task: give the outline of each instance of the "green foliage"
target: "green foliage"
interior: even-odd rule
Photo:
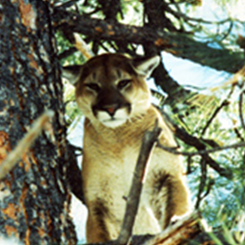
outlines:
[[[245,215],[245,194],[244,190],[245,182],[244,178],[245,172],[245,147],[227,149],[215,152],[209,155],[220,165],[234,174],[232,179],[221,177],[219,173],[210,167],[209,163],[205,161],[206,169],[206,174],[201,167],[202,156],[193,156],[188,159],[190,173],[188,177],[189,182],[192,192],[194,204],[197,204],[198,194],[201,200],[198,207],[210,226],[214,228],[223,228],[229,236],[229,230],[245,230],[245,224],[244,219],[239,218]],[[237,142],[244,142],[245,134],[244,130],[241,125],[240,121],[238,108],[240,88],[231,86],[217,88],[216,93],[212,93],[212,97],[208,96],[208,98],[202,97],[203,103],[198,103],[201,105],[193,109],[189,108],[185,108],[185,116],[180,119],[178,113],[172,115],[178,125],[181,125],[189,134],[194,135],[201,139],[207,139],[212,140],[211,145],[207,144],[207,149],[212,149],[219,146],[220,147],[229,146]],[[183,142],[180,142],[183,152],[196,152],[195,147],[191,147]],[[229,100],[229,103],[225,103],[214,118],[212,113],[222,104],[222,100]],[[201,193],[199,193],[201,181],[204,175],[206,175],[205,183]],[[211,103],[206,103],[207,99],[212,100]],[[202,130],[207,126],[205,133]],[[197,97],[198,102],[202,102]],[[207,123],[211,117],[211,122]],[[230,243],[233,244],[241,244],[239,243]]]
[[[67,126],[69,126],[78,116],[80,119],[81,115],[81,111],[79,110],[75,101],[75,96],[74,92],[75,88],[69,82],[65,81],[64,82],[64,96],[66,112],[66,118]]]
[[[85,60],[81,53],[78,50],[70,55],[60,60],[60,64],[63,66],[68,65],[81,64],[85,62]],[[61,34],[63,33],[57,32],[56,34],[56,38],[58,50],[59,55],[60,54],[68,50],[74,46]]]

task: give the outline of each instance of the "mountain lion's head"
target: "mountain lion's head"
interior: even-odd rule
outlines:
[[[150,105],[150,91],[146,84],[145,80],[152,72],[159,63],[160,57],[156,56],[150,58],[132,59],[120,54],[104,54],[93,57],[83,65],[68,66],[63,68],[63,76],[71,82],[76,87],[76,99],[78,106],[86,117],[94,124],[99,122],[108,127],[117,127],[123,125],[126,121],[135,119],[144,114]]]

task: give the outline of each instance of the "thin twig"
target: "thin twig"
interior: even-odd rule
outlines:
[[[154,129],[152,131],[148,131],[144,134],[141,147],[134,174],[129,195],[127,199],[127,204],[123,222],[122,225],[121,231],[117,240],[116,239],[116,244],[127,244],[132,234],[134,222],[136,216],[140,198],[140,196],[144,180],[145,170],[151,153],[161,131],[161,130],[158,126],[158,122],[156,121]]]
[[[240,141],[244,142],[245,140],[245,139],[240,132],[237,127],[234,127],[233,129],[238,139],[239,137]],[[244,130],[245,130],[245,129],[244,128]]]
[[[64,8],[62,9],[71,7],[76,4],[76,2],[80,1],[78,0],[71,0],[69,1],[68,1],[64,3],[57,2],[59,3],[54,5],[56,6],[55,7],[58,9],[59,8]]]
[[[213,179],[209,179],[209,181],[207,185],[207,189],[205,193],[202,195],[201,199],[205,199],[203,198],[207,197],[215,183],[215,180]]]
[[[226,98],[221,104],[221,105],[216,108],[212,115],[207,122],[205,127],[203,129],[201,133],[201,137],[202,136],[206,133],[206,131],[214,119],[218,114],[221,110],[222,108],[230,104],[229,103],[229,102]]]
[[[20,141],[12,152],[9,153],[5,160],[1,163],[0,168],[0,180],[4,178],[14,167],[22,157],[30,148],[32,144],[39,135],[43,129],[45,129],[50,121],[50,119],[54,116],[54,112],[51,110],[49,110],[45,112],[34,122],[32,127]]]
[[[235,86],[231,86],[231,89],[227,96],[228,97],[224,99],[220,105],[220,106],[217,107],[213,113],[211,117],[207,122],[205,127],[203,129],[201,133],[201,136],[203,136],[208,128],[209,126],[212,122],[216,116],[221,110],[224,107],[229,105],[230,104],[229,100],[232,95],[234,91]]]
[[[69,56],[76,52],[77,52],[77,48],[76,47],[73,47],[69,48],[70,49],[64,51],[58,55],[58,59],[60,60],[65,59]]]
[[[220,147],[216,147],[212,149],[206,150],[206,149],[193,152],[179,151],[178,151],[176,147],[168,147],[161,145],[158,141],[157,146],[158,147],[164,150],[174,154],[179,154],[185,156],[192,157],[190,156],[200,155],[204,155],[217,152],[220,151],[231,149],[242,148],[240,147],[245,147],[245,142],[241,142],[233,144],[226,146]]]
[[[204,157],[202,157],[201,162],[201,172],[199,188],[197,196],[197,200],[195,205],[195,209],[198,209],[202,199],[202,194],[204,190],[206,184],[207,176],[207,165],[206,161]]]
[[[200,18],[195,18],[188,16],[185,14],[181,12],[180,8],[177,9],[177,11],[174,10],[170,7],[166,5],[165,8],[166,11],[170,13],[177,18],[181,18],[187,22],[191,21],[192,22],[196,22],[204,24],[220,25],[232,20],[231,18],[227,18],[219,21],[210,21]],[[177,3],[175,6],[176,7]]]
[[[243,102],[243,97],[245,94],[245,90],[242,90],[239,97],[239,115],[241,123],[243,129],[245,130],[245,123],[243,113],[243,105],[244,107]]]

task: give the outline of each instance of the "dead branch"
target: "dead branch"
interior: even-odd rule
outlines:
[[[49,126],[50,119],[54,116],[54,112],[51,110],[49,110],[45,112],[34,122],[32,127],[20,141],[12,152],[9,153],[5,160],[1,163],[0,168],[0,180],[4,178],[14,167],[22,157],[30,148],[32,144],[39,135],[43,129],[44,129]]]
[[[185,156],[192,157],[190,156],[201,155],[206,160],[207,164],[222,176],[228,178],[228,179],[232,179],[232,174],[229,170],[222,167],[209,156],[208,154],[224,150],[230,149],[243,148],[245,144],[244,142],[241,142],[226,146],[222,147],[217,147],[213,149],[207,150],[205,144],[198,140],[196,137],[192,136],[189,137],[184,139],[180,132],[179,131],[176,135],[187,144],[188,144],[195,147],[198,151],[192,152],[179,151],[175,148],[168,147],[164,146],[159,143],[158,142],[157,147],[174,154],[179,154]],[[196,145],[195,142],[199,142]],[[191,140],[194,139],[194,141]]]
[[[158,126],[158,122],[156,121],[154,129],[151,131],[146,131],[144,135],[139,155],[135,169],[134,173],[131,187],[129,195],[127,199],[127,204],[123,222],[122,225],[121,231],[118,238],[116,242],[118,244],[127,244],[132,234],[134,222],[136,216],[139,203],[140,197],[145,175],[145,170],[151,153],[161,131],[161,130]]]
[[[208,128],[211,124],[214,119],[223,108],[224,107],[229,105],[230,104],[229,101],[229,97],[230,97],[228,94],[228,98],[225,99],[214,111],[211,116],[208,120],[206,124],[201,133],[201,136],[205,135],[206,132]],[[230,94],[231,95],[233,91],[233,88]]]

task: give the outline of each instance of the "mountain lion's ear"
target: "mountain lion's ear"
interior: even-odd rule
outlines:
[[[71,84],[75,86],[79,80],[81,76],[83,70],[83,66],[81,65],[74,65],[70,66],[66,66],[62,68],[62,77],[68,80]]]
[[[149,77],[155,68],[159,65],[160,61],[160,56],[153,56],[155,57],[151,57],[137,58],[133,60],[133,65],[137,73],[146,77]]]

